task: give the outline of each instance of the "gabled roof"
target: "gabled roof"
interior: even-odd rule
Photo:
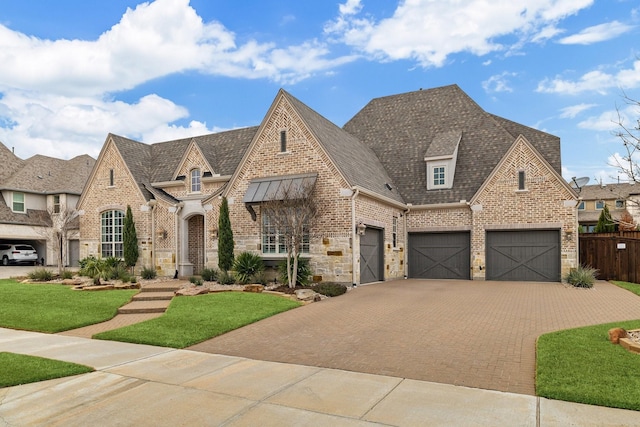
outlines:
[[[234,171],[257,130],[257,126],[246,128],[152,144],[146,144],[116,135],[110,134],[107,140],[111,138],[144,195],[147,200],[158,197],[173,200],[167,193],[159,189],[154,189],[151,183],[171,181],[181,162],[185,152],[192,143],[196,144],[214,170],[210,172],[222,175],[231,175]]]
[[[320,144],[351,186],[360,187],[398,202],[404,202],[400,194],[395,187],[391,178],[372,149],[363,143],[357,138],[340,128],[282,89],[281,91],[309,128]]]
[[[4,144],[0,143],[0,164],[3,166],[0,169],[0,182],[4,182],[4,180],[9,178],[13,174],[23,166],[24,161],[16,156],[13,151],[8,149]]]
[[[455,84],[438,88],[373,99],[344,126],[345,130],[367,145],[376,153],[406,202],[416,205],[425,204],[452,203],[471,199],[516,139],[515,133],[523,134],[542,155],[556,170],[560,171],[560,147],[558,138],[497,117],[487,113]],[[461,133],[454,183],[451,189],[427,190],[425,155],[433,141],[438,140],[437,135],[448,132]]]

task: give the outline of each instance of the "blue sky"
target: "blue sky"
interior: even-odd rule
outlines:
[[[636,0],[520,0],[500,1],[472,0],[344,0],[340,1],[246,0],[159,0],[145,3],[133,0],[88,1],[84,0],[0,0],[0,140],[23,159],[38,154],[67,158],[86,153],[96,157],[109,132],[150,143],[259,124],[281,86],[340,127],[372,98],[457,83],[487,112],[560,136],[562,143],[563,174],[611,182],[627,179],[610,166],[624,151],[621,140],[613,135],[618,110],[627,124],[633,125],[640,116],[639,106],[626,105],[623,94],[640,101],[640,6]]]

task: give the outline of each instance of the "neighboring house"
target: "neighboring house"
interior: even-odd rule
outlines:
[[[206,267],[217,267],[217,223],[222,196],[228,199],[236,252],[249,251],[259,254],[271,265],[285,258],[284,249],[270,220],[259,209],[279,185],[312,182],[321,212],[310,232],[302,253],[309,258],[315,279],[357,284],[404,277],[429,278],[559,281],[562,274],[577,265],[577,196],[560,175],[560,138],[486,113],[456,85],[374,99],[341,129],[283,90],[279,91],[260,126],[149,145],[109,134],[79,202],[81,256],[122,256],[122,220],[128,204],[132,207],[141,250],[138,266],[155,267],[160,274],[188,276]]]
[[[636,225],[640,224],[640,184],[618,183],[620,184],[605,184],[587,185],[580,188],[579,194],[580,200],[578,204],[578,218],[581,232],[589,233],[594,231],[603,208],[607,206],[615,223],[619,224],[625,211],[629,213],[633,219]]]
[[[54,247],[48,239],[51,233],[47,231],[58,213],[68,209],[74,209],[96,160],[87,155],[78,156],[70,160],[64,160],[38,155],[22,160],[4,145],[0,143],[0,190],[2,194],[0,198],[0,243],[29,243],[38,251],[39,258],[44,259],[46,264],[55,265],[57,258]],[[77,219],[68,237],[68,246],[62,249],[65,265],[77,265],[79,257],[79,223]]]

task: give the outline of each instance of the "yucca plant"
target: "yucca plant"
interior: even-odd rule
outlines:
[[[597,274],[598,270],[593,268],[589,266],[583,266],[581,265],[576,268],[571,270],[565,277],[566,282],[567,282],[575,287],[592,288],[596,279]]]
[[[233,269],[235,272],[236,277],[239,283],[244,284],[248,283],[258,274],[264,270],[264,264],[261,257],[259,255],[249,252],[242,252],[234,259]]]

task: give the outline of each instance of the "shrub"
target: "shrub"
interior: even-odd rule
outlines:
[[[34,270],[28,274],[28,278],[31,280],[38,281],[49,281],[53,279],[53,274],[51,271],[44,268],[39,268]]]
[[[201,286],[203,285],[203,281],[200,277],[196,276],[191,276],[189,279],[189,281],[193,284],[197,286]]]
[[[253,276],[253,282],[256,283],[263,285],[267,285],[268,281],[266,275],[264,271],[260,271]]]
[[[219,273],[217,269],[211,268],[212,269],[206,268],[201,271],[201,276],[204,281],[216,281]]]
[[[237,280],[242,284],[247,284],[253,279],[255,275],[264,270],[264,264],[260,256],[250,252],[242,252],[236,257],[233,265],[233,269],[235,272]]]
[[[141,276],[143,279],[148,280],[155,279],[157,274],[156,270],[154,268],[146,267],[141,271]]]
[[[299,258],[298,261],[296,283],[296,285],[306,286],[311,282],[310,278],[312,274],[308,259],[304,258]],[[278,269],[279,279],[282,283],[287,284],[288,282],[287,271],[287,267],[286,260],[282,260],[278,265]]]
[[[580,266],[574,269],[573,269],[565,276],[565,280],[570,284],[576,287],[592,288],[595,281],[598,270],[587,266]]]
[[[235,279],[232,274],[226,271],[222,270],[218,275],[217,282],[223,285],[231,285],[235,283]]]
[[[61,276],[62,279],[72,279],[74,275],[72,271],[67,270],[63,270]]]
[[[311,286],[313,290],[318,293],[329,297],[333,297],[341,295],[347,292],[347,287],[342,284],[331,282],[324,282]]]

